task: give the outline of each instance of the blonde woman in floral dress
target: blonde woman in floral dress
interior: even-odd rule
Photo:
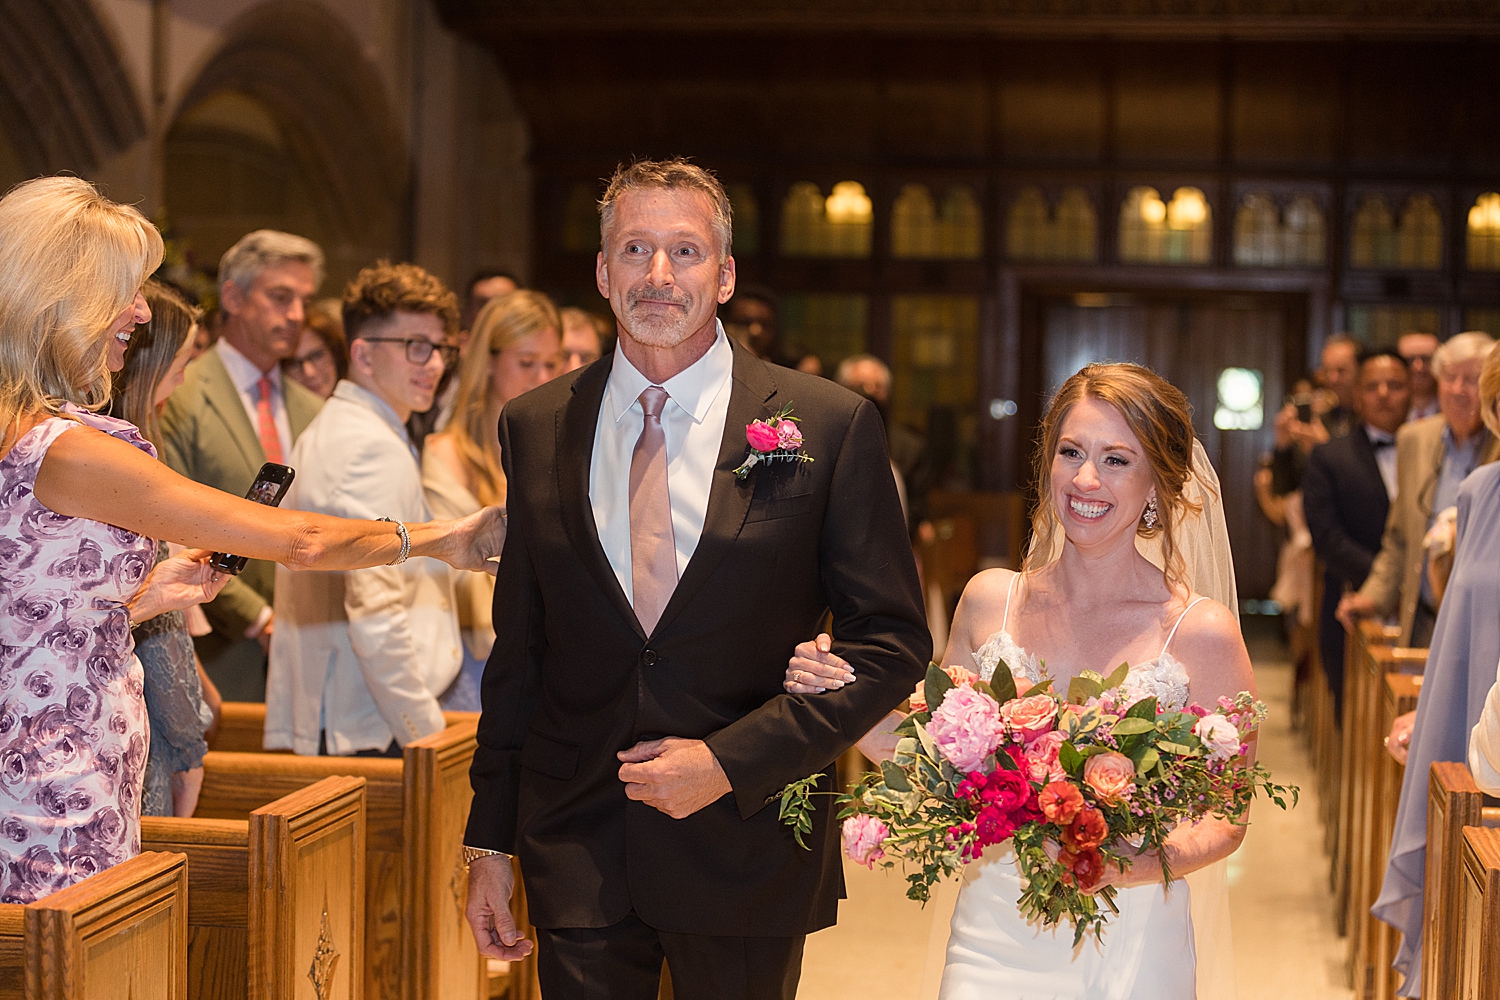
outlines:
[[[1184,509],[1194,447],[1189,407],[1181,392],[1143,367],[1122,365],[1089,365],[1067,381],[1055,396],[1042,425],[1036,472],[1039,501],[1029,562],[1021,574],[1002,569],[979,574],[964,588],[943,662],[972,667],[986,679],[1007,666],[1023,687],[1049,675],[1061,691],[1084,669],[1107,675],[1123,661],[1133,665],[1125,686],[1138,696],[1154,695],[1165,705],[1204,704],[1255,688],[1250,662],[1233,612],[1187,587],[1180,548]],[[951,927],[941,993],[944,1000],[973,1000],[1001,996],[1018,1000],[1191,1000],[1195,995],[1195,950],[1188,888],[1182,877],[1230,855],[1243,839],[1244,828],[1213,819],[1175,829],[1165,845],[1174,879],[1170,891],[1163,890],[1161,857],[1142,851],[1124,874],[1109,868],[1100,884],[1119,886],[1118,914],[1102,935],[1073,946],[1070,925],[1047,930],[1022,918],[1016,903],[1022,885],[1007,841],[966,869]],[[802,644],[788,668],[788,690],[806,694],[843,683],[847,670],[819,644]],[[1166,569],[1153,565],[1136,548],[1138,535],[1159,539]]]
[[[141,783],[149,742],[140,663],[134,655],[130,624],[213,598],[223,581],[207,568],[208,550],[234,552],[304,568],[345,569],[393,562],[408,554],[438,556],[461,568],[479,568],[500,549],[504,531],[497,511],[454,522],[407,526],[371,521],[351,521],[269,509],[188,481],[161,464],[134,425],[90,412],[109,401],[110,372],[120,370],[132,331],[151,316],[140,287],[162,258],[161,236],[135,209],[111,202],[80,178],[56,177],[24,182],[0,200],[0,603],[0,902],[30,902],[138,854]],[[157,536],[201,548],[153,568]]]

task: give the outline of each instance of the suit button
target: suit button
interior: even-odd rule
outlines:
[[[659,654],[653,649],[648,648],[643,651],[641,658],[643,663],[647,666],[653,666],[659,661]]]

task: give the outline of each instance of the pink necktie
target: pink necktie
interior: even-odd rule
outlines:
[[[633,451],[630,470],[629,497],[633,602],[640,623],[648,636],[652,633],[678,582],[678,570],[668,484],[665,437],[660,418],[669,394],[658,386],[649,386],[639,396],[644,413],[643,429]]]
[[[258,382],[257,389],[258,397],[257,402],[258,434],[267,461],[278,464],[283,462],[280,440],[275,423],[272,407],[272,383],[268,376],[264,376]]]

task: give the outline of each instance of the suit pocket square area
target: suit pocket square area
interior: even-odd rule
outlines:
[[[580,749],[578,745],[553,739],[532,731],[525,736],[521,756],[521,766],[559,780],[571,780],[577,772]]]
[[[771,520],[794,516],[810,512],[814,509],[816,495],[810,492],[796,495],[752,500],[746,516],[746,522]]]

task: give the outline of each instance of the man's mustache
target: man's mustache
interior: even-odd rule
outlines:
[[[686,307],[690,305],[692,301],[690,296],[678,297],[671,292],[664,290],[658,291],[650,289],[642,289],[628,294],[629,304],[633,306],[643,301],[662,302],[679,305]]]

